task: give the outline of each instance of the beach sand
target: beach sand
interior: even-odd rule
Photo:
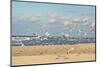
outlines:
[[[51,45],[45,46],[39,45],[41,46],[37,45],[39,46],[22,46],[24,47],[18,46],[13,46],[12,49],[12,65],[25,65],[29,64],[27,65],[32,64],[40,64],[55,63],[70,62],[86,61],[95,61],[95,43],[81,43],[83,44],[68,45],[69,44],[61,45]]]

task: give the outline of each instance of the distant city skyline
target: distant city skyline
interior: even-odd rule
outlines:
[[[65,34],[67,36],[84,37],[95,37],[95,6],[85,6],[73,5],[53,4],[41,3],[37,3],[31,2],[33,3],[25,2],[19,2],[13,1],[12,4],[12,35],[32,35],[32,33],[35,33],[39,35],[63,35]]]

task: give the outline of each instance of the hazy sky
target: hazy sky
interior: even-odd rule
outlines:
[[[95,7],[93,6],[85,6],[69,5],[53,4],[39,3],[23,2],[13,2],[12,5],[12,34],[15,35],[32,35],[32,32],[36,33],[40,35],[44,35],[45,33],[49,33],[51,35],[59,35],[66,34],[72,36],[83,36],[94,37],[95,35]]]

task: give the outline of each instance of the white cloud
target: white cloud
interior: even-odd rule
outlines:
[[[41,18],[38,16],[32,16],[30,20],[33,21],[37,21]]]
[[[74,18],[73,21],[78,22],[76,21],[81,21],[77,18]]]
[[[56,19],[50,19],[49,22],[52,23],[56,22]]]

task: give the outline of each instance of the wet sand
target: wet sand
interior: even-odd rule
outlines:
[[[95,59],[95,43],[86,43],[82,44],[68,45],[57,45],[41,46],[26,46],[20,47],[22,46],[15,46],[17,47],[13,46],[12,49],[12,65],[20,65],[35,64],[42,64],[51,63],[55,63],[70,62],[85,61],[94,61]]]

